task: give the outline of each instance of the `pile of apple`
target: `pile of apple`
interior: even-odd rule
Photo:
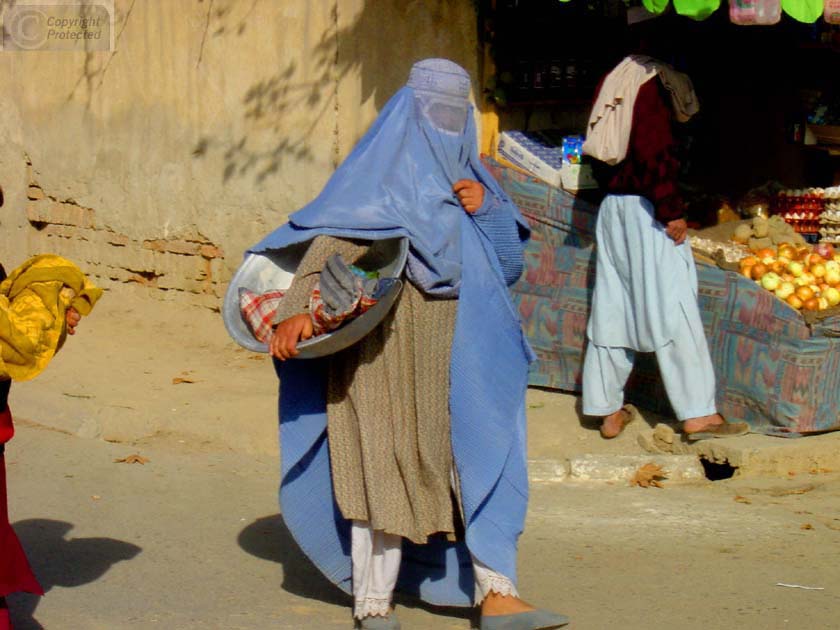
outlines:
[[[813,311],[823,310],[840,304],[840,253],[836,253],[830,244],[821,243],[813,247],[783,243],[776,248],[769,247],[758,250],[740,260],[739,264],[742,275],[753,280],[795,309]]]

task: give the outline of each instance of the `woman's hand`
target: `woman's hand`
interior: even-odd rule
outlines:
[[[299,353],[296,347],[298,341],[308,339],[313,336],[313,324],[309,313],[302,313],[291,317],[283,321],[275,327],[269,346],[271,355],[281,361],[294,357]]]
[[[685,240],[687,232],[687,223],[685,219],[677,219],[671,221],[666,224],[666,234],[678,245],[682,244]]]
[[[475,213],[483,204],[485,192],[483,185],[476,181],[468,179],[461,179],[454,184],[453,189],[465,211],[471,214]]]
[[[76,331],[76,328],[79,323],[81,319],[81,316],[76,309],[71,306],[67,308],[65,315],[66,329],[68,335],[74,335]]]

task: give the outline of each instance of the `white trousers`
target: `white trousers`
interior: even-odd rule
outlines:
[[[368,616],[385,616],[389,614],[390,606],[400,567],[402,540],[400,536],[388,534],[380,530],[373,530],[367,522],[353,521],[352,525],[351,546],[354,604],[354,617],[361,619]],[[495,572],[473,558],[473,562],[476,580],[476,600],[480,603],[491,591],[506,596],[518,596],[515,586],[510,579]]]
[[[692,325],[692,320],[699,321],[699,316],[695,318],[685,317],[685,327],[683,333],[655,351],[660,373],[670,402],[676,416],[680,420],[714,414],[716,410],[715,395],[715,376],[707,343],[702,326]],[[583,373],[583,414],[594,416],[606,416],[620,409],[624,403],[624,388],[632,370],[635,354],[632,349],[599,346],[590,341],[586,351]]]

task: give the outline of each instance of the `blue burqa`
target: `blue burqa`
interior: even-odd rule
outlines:
[[[426,294],[458,299],[450,369],[451,442],[465,516],[465,540],[453,543],[436,536],[423,546],[404,541],[402,565],[397,589],[438,605],[472,605],[475,592],[471,555],[492,569],[516,582],[517,540],[524,526],[528,492],[525,446],[525,399],[528,365],[532,356],[507,289],[522,271],[522,248],[529,231],[519,212],[478,159],[472,111],[468,101],[469,77],[462,68],[446,60],[427,60],[414,65],[408,84],[395,94],[316,199],[289,217],[289,221],[250,249],[257,254],[310,240],[321,234],[369,240],[407,236],[411,244],[405,275]],[[345,591],[351,593],[350,522],[341,516],[333,495],[327,438],[326,367],[324,360],[296,360],[275,363],[281,383],[279,408],[282,459],[281,504],[285,521],[298,544],[324,575]],[[484,205],[473,216],[465,212],[452,191],[453,184],[464,177],[481,182],[486,190]]]

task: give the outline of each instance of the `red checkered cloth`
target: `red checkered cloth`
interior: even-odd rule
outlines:
[[[285,295],[285,291],[275,291],[259,294],[245,288],[239,288],[240,310],[243,318],[258,341],[269,344],[273,331],[274,318],[280,302]],[[320,286],[316,283],[310,298],[310,312],[313,322],[314,334],[317,336],[336,329],[349,319],[357,317],[371,308],[378,300],[361,292],[348,310],[339,314],[331,315],[326,312],[320,293]]]
[[[285,291],[275,291],[259,294],[244,288],[240,288],[239,295],[241,313],[243,318],[248,325],[256,339],[262,343],[269,344],[272,334],[273,320],[281,299],[283,298]]]
[[[314,332],[316,336],[336,329],[348,320],[359,316],[376,304],[378,300],[364,293],[359,284],[357,297],[348,309],[340,313],[334,314],[328,313],[321,297],[320,286],[316,283],[310,298],[310,312],[313,322]]]

